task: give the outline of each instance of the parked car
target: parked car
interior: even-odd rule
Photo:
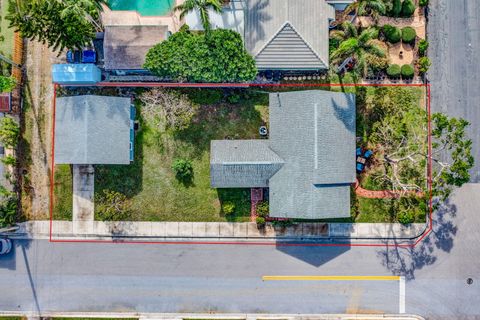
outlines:
[[[12,247],[12,243],[10,239],[2,238],[0,238],[0,255],[4,255],[7,254],[11,251]]]

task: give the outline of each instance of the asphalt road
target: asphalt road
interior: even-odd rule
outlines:
[[[420,314],[433,319],[471,317],[480,317],[480,239],[478,231],[480,216],[477,211],[480,206],[480,185],[473,184],[465,186],[455,198],[456,205],[448,205],[437,213],[434,233],[413,250],[401,249],[367,248],[254,246],[236,245],[172,245],[65,243],[50,243],[44,240],[16,241],[14,253],[0,259],[0,310],[49,311],[129,311],[156,312],[236,312],[305,313],[382,312],[395,313],[399,311],[399,282],[393,281],[262,281],[262,275],[347,275],[360,276],[401,275],[406,277],[406,312]],[[465,280],[473,277],[474,283],[469,286]]]
[[[471,173],[473,182],[480,182],[480,65],[480,0],[430,0],[430,12],[428,25],[429,55],[432,61],[432,67],[428,73],[428,77],[431,83],[432,95],[431,106],[433,112],[444,112],[452,116],[465,118],[471,123],[469,134],[473,141],[473,154],[477,163]]]

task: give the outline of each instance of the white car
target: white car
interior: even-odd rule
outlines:
[[[2,238],[0,238],[0,255],[4,255],[9,253],[10,252],[12,248],[12,244],[11,240]]]

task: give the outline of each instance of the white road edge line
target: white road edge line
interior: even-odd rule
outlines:
[[[405,284],[405,278],[404,276],[400,276],[399,283],[399,313],[401,314],[405,313],[405,297],[406,293]]]

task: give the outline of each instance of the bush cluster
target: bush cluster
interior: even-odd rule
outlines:
[[[418,46],[418,51],[420,56],[425,56],[427,50],[429,45],[428,41],[424,39],[423,39],[419,41]]]
[[[192,181],[194,172],[193,171],[193,166],[191,161],[187,159],[175,159],[172,164],[172,169],[175,173],[176,178],[181,182],[186,183],[188,183]]]
[[[401,67],[401,72],[402,78],[409,79],[413,77],[414,75],[414,69],[412,65],[406,64]]]
[[[263,201],[258,203],[257,202],[256,209],[257,215],[261,217],[268,217],[269,213],[269,204],[267,201]]]
[[[390,16],[397,17],[402,17],[406,18],[411,17],[414,13],[416,7],[414,1],[412,0],[400,0],[392,0],[389,12]],[[428,0],[423,0],[424,2],[428,3]],[[420,5],[423,1],[421,0],[420,1]]]
[[[410,43],[410,44],[414,42],[416,37],[416,30],[411,27],[407,26],[407,27],[402,28],[401,32],[402,34],[402,41],[406,43]]]
[[[388,67],[386,72],[389,77],[395,78],[400,76],[401,70],[400,66],[397,64],[393,64]]]
[[[431,62],[429,58],[427,57],[421,57],[417,62],[417,63],[419,70],[420,73],[424,73],[428,71],[429,67],[431,66]]]
[[[234,203],[230,201],[227,201],[222,204],[222,211],[226,216],[231,215],[235,212],[235,205]]]
[[[419,0],[419,5],[423,7],[427,6],[429,2],[428,0]]]
[[[208,34],[191,32],[185,24],[181,29],[166,40],[156,45],[149,50],[146,56],[144,67],[156,75],[176,81],[203,82],[241,82],[253,80],[257,74],[257,70],[254,59],[245,49],[242,38],[239,33],[226,29],[219,29],[211,30]]]
[[[388,42],[392,43],[396,43],[400,41],[402,36],[400,29],[394,26],[386,24],[386,25],[383,26],[383,33]]]
[[[397,218],[400,223],[404,224],[408,224],[413,223],[415,218],[413,213],[411,211],[407,211],[405,212],[401,212],[398,216]]]
[[[402,4],[401,15],[406,18],[410,17],[413,15],[416,8],[415,3],[414,4],[413,0],[404,0]]]

